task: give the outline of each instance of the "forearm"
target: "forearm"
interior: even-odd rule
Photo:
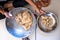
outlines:
[[[34,10],[39,10],[38,6],[31,0],[26,0],[26,2],[27,2],[32,6],[36,9]]]
[[[0,9],[0,13],[4,15],[5,11],[2,9]]]

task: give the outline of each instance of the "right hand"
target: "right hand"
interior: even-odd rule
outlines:
[[[44,10],[40,9],[40,14],[46,14],[46,12]]]
[[[38,13],[42,14],[46,14],[46,12],[40,8],[36,7],[35,9]]]

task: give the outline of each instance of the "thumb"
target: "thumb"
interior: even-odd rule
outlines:
[[[13,15],[8,12],[5,12],[4,14],[7,18],[11,18],[12,16]]]

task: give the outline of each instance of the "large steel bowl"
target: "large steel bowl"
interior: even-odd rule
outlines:
[[[13,18],[6,18],[6,27],[9,33],[16,37],[20,38],[24,38],[28,36],[35,30],[37,22],[36,24],[36,21],[35,16],[33,14],[29,9],[21,7],[17,8],[15,8],[9,12],[13,15]],[[25,30],[21,25],[17,24],[17,22],[15,20],[16,13],[17,14],[20,12],[21,13],[25,11],[29,11],[32,16],[33,20],[32,23],[33,21],[31,28],[29,30]]]

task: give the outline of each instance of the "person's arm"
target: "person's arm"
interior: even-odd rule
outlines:
[[[46,13],[41,9],[31,0],[24,0],[27,2],[32,6],[33,6],[35,10],[39,13]]]
[[[5,11],[2,9],[0,9],[0,13],[4,15]]]
[[[27,2],[32,6],[34,7],[37,12],[39,12],[39,9],[37,5],[31,0],[24,0]]]

